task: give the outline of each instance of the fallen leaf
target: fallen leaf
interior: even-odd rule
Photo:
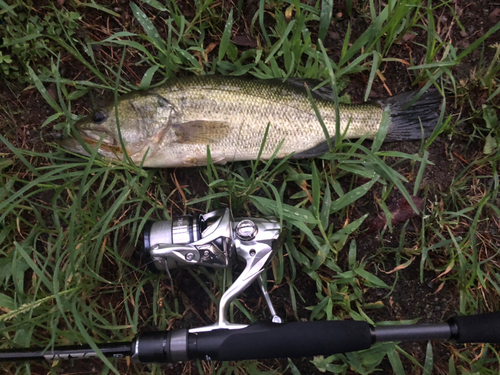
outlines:
[[[423,198],[412,196],[412,199],[419,212],[420,213],[416,213],[408,202],[404,197],[399,199],[388,206],[388,210],[392,217],[391,220],[391,224],[395,225],[406,222],[408,220],[419,215],[422,210],[424,201]],[[384,212],[380,212],[378,216],[370,223],[368,233],[371,233],[383,229],[387,225],[387,221]]]
[[[47,88],[47,92],[52,99],[57,100],[57,93],[55,84],[51,84],[53,83],[49,84]]]
[[[496,22],[499,18],[500,20],[500,7],[496,7],[490,14],[488,17],[491,21]]]
[[[437,290],[430,294],[433,295],[434,295],[438,293],[443,289],[445,282],[442,282],[437,289]]]
[[[398,271],[406,268],[411,265],[415,257],[412,256],[408,261],[402,264],[401,264],[390,271],[385,272],[387,271],[379,270],[387,274],[391,274]]]
[[[247,35],[236,35],[231,39],[232,43],[236,45],[249,47],[254,48],[257,46],[257,42],[256,38],[253,38]]]
[[[217,44],[212,42],[212,43],[209,44],[205,50],[205,54],[208,55],[217,45]]]
[[[402,41],[407,42],[408,42],[412,41],[415,37],[416,35],[413,33],[407,32],[409,33],[405,33],[402,39]]]

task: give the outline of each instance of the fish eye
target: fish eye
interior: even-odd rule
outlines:
[[[107,119],[107,114],[103,111],[96,111],[92,116],[92,120],[95,124],[99,124],[103,122]]]

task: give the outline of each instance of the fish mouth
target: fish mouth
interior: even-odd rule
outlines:
[[[84,149],[82,146],[76,139],[67,137],[69,138],[63,138],[58,142],[60,147],[61,147],[66,150],[72,152],[80,153],[85,152],[85,154],[88,154]]]
[[[104,138],[101,143],[101,138],[96,139],[95,137],[90,136],[84,132],[80,132],[80,137],[83,142],[91,149],[96,148],[99,144],[99,152],[107,156],[110,154],[114,155],[118,155],[123,154],[123,150],[121,146],[117,145],[113,141],[112,143],[108,141]],[[59,145],[63,148],[68,151],[90,156],[89,153],[81,143],[76,138],[68,137],[69,138],[64,138],[59,141]]]

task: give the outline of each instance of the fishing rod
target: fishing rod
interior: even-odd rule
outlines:
[[[427,340],[453,340],[459,343],[500,343],[500,312],[466,316],[456,316],[443,323],[404,325],[381,325],[373,326],[363,321],[319,321],[283,323],[273,307],[263,279],[263,273],[283,241],[279,224],[274,218],[231,218],[230,210],[213,211],[195,218],[191,216],[181,216],[168,221],[157,222],[147,227],[144,232],[145,251],[153,270],[168,272],[172,269],[195,265],[216,268],[230,268],[239,260],[244,260],[246,265],[239,277],[223,295],[219,304],[217,322],[213,325],[190,329],[181,329],[141,333],[131,342],[100,344],[96,346],[103,356],[119,358],[130,357],[139,363],[169,363],[194,359],[229,361],[238,360],[305,357],[343,353],[367,349],[376,343]],[[271,321],[260,321],[247,325],[229,323],[227,318],[229,303],[256,280],[272,315]],[[0,362],[74,359],[94,357],[98,355],[92,346],[63,346],[51,348],[13,349],[0,351]]]
[[[132,342],[97,345],[104,356],[117,358],[130,357],[138,363],[171,363],[196,359],[226,361],[279,358],[294,358],[321,355],[330,355],[367,349],[376,343],[427,340],[454,340],[459,343],[500,343],[500,312],[477,315],[454,317],[444,323],[388,326],[380,326],[374,327],[363,321],[326,321],[277,323],[260,321],[239,329],[216,329],[204,332],[195,332],[185,329],[179,329],[166,332],[149,332],[138,335]],[[98,354],[89,346],[62,346],[47,350],[39,349],[7,350],[0,352],[0,362],[79,359],[93,357]]]

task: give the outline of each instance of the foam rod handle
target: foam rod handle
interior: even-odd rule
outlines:
[[[451,318],[448,322],[452,328],[452,338],[461,343],[500,343],[500,312],[489,313],[469,316],[459,316]]]
[[[372,343],[371,327],[368,323],[359,321],[318,321],[314,322],[299,322],[280,324],[265,322],[257,322],[243,329],[229,330],[219,330],[190,334],[190,358],[198,358],[227,361],[238,360],[280,358],[289,357],[293,358],[320,355],[328,355],[366,349],[370,347]]]

